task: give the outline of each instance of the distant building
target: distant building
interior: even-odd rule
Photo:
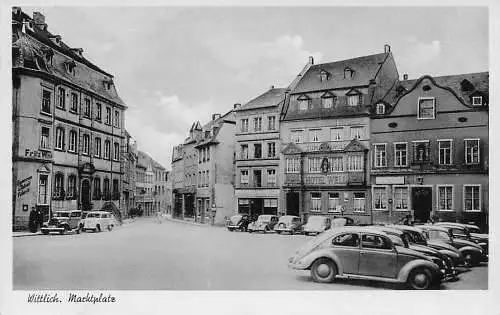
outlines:
[[[136,165],[138,157],[137,147],[137,143],[130,135],[126,130],[125,132],[126,146],[125,144],[122,157],[123,161],[123,186],[122,193],[123,203],[123,208],[122,210],[123,214],[128,215],[131,209],[135,207],[136,183]]]
[[[249,214],[253,217],[263,214],[272,214],[285,213],[283,205],[280,207],[279,200],[280,196],[279,167],[281,145],[279,129],[279,120],[286,89],[276,88],[272,86],[269,90],[240,107],[238,103],[235,108],[237,126],[235,140],[236,171],[234,212]]]
[[[159,211],[167,213],[169,200],[170,200],[170,193],[167,189],[167,185],[168,173],[163,166],[146,153],[142,151],[138,151],[138,161],[136,167],[136,207],[143,210],[143,216],[150,216],[155,214]]]
[[[67,209],[98,210],[110,210],[119,220],[123,214],[123,201],[120,197],[123,183],[123,167],[122,151],[126,144],[124,125],[125,104],[118,95],[113,82],[113,76],[96,66],[83,56],[83,49],[70,47],[56,34],[49,32],[44,15],[34,11],[32,19],[18,7],[12,7],[12,18],[13,139],[12,143],[13,179],[13,229],[27,228],[31,207],[41,210],[47,220],[52,211]]]

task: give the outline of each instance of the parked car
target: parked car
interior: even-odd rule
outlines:
[[[275,226],[278,222],[278,216],[274,215],[260,215],[255,222],[252,222],[249,224],[247,229],[250,233],[259,231],[264,232],[269,232],[273,230]]]
[[[446,243],[454,247],[459,250],[464,258],[466,266],[470,266],[477,265],[481,262],[485,260],[485,257],[482,248],[477,244],[473,242],[466,240],[458,238],[453,237],[451,233],[448,228],[442,226],[430,225],[422,225],[418,226],[424,231],[424,234],[428,240],[438,240]]]
[[[285,215],[280,217],[278,222],[274,229],[276,233],[280,234],[283,232],[287,232],[291,234],[297,233],[302,231],[302,222],[299,216]]]
[[[471,241],[476,243],[480,245],[486,255],[488,255],[488,247],[489,241],[488,234],[479,233],[480,231],[478,226],[472,225],[450,222],[439,222],[434,224],[438,226],[443,226],[449,228],[453,236],[454,237],[463,239]]]
[[[430,257],[410,249],[395,245],[386,233],[369,227],[345,226],[326,231],[298,250],[289,260],[289,267],[294,269],[309,270],[314,281],[323,283],[332,282],[336,278],[352,278],[373,280],[396,283],[405,283],[412,289],[428,289],[441,283],[442,276],[438,266],[434,263]]]
[[[227,227],[229,231],[233,231],[237,230],[242,231],[247,231],[248,226],[250,222],[250,218],[249,215],[245,214],[241,215],[242,214],[238,215],[235,215],[230,218]]]
[[[465,265],[465,261],[463,255],[454,247],[438,239],[431,240],[427,240],[424,234],[422,229],[416,226],[400,225],[388,225],[388,227],[392,227],[403,231],[407,233],[409,242],[415,244],[427,246],[436,250],[445,255],[452,260],[454,266]]]
[[[331,220],[331,226],[332,228],[337,227],[350,226],[354,225],[354,221],[352,218],[346,217],[336,217]]]
[[[425,245],[420,245],[412,242],[412,239],[409,233],[402,230],[391,227],[385,226],[373,226],[372,228],[383,231],[390,236],[394,236],[401,240],[403,244],[402,246],[421,253],[425,255],[430,256],[434,263],[438,265],[444,279],[452,279],[456,278],[457,274],[454,264],[452,259],[443,254],[436,250]]]
[[[317,235],[331,228],[331,219],[328,217],[318,215],[314,215],[309,217],[306,224],[303,227],[303,231],[305,235]]]
[[[65,210],[63,211],[53,211],[52,216],[48,221],[44,223],[41,229],[41,232],[46,235],[52,232],[57,232],[63,234],[66,232],[74,231],[78,234],[80,232],[78,228],[82,215],[82,210]]]
[[[114,226],[114,222],[111,213],[103,211],[91,211],[87,213],[86,218],[81,220],[80,225],[80,229],[84,231],[91,230],[95,232],[99,232],[106,228],[111,232]]]

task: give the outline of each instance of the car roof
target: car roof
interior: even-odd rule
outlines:
[[[313,219],[327,219],[328,217],[320,215],[311,215],[313,216],[309,216],[308,220]]]
[[[422,232],[422,229],[418,227],[405,225],[389,225],[387,226],[393,228],[398,229],[412,231],[420,233]]]
[[[448,229],[447,228],[443,226],[429,225],[421,225],[422,229],[430,229],[443,231],[448,233]]]
[[[402,235],[404,232],[399,229],[394,228],[386,226],[369,226],[369,228],[373,228],[374,229],[379,230],[390,233],[400,235]]]
[[[467,227],[467,225],[459,223],[451,222],[437,222],[439,223],[435,223],[435,225],[442,226],[458,227],[465,228]]]
[[[283,218],[300,218],[298,216],[288,215],[283,215],[285,216],[281,216],[280,219]]]
[[[345,232],[358,233],[366,233],[379,234],[385,236],[387,236],[387,234],[381,230],[373,227],[371,226],[362,226],[364,227],[358,226],[345,226],[341,227],[336,227],[331,229],[324,232],[323,233],[331,234],[332,235]]]

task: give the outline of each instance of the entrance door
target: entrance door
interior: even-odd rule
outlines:
[[[286,210],[287,208],[286,214],[289,215],[299,216],[299,193],[297,192],[288,192],[286,195]]]
[[[414,217],[417,222],[427,222],[430,218],[430,213],[432,209],[432,187],[416,187],[412,189],[412,201],[414,212]]]
[[[82,181],[81,196],[82,210],[85,211],[90,211],[91,209],[91,201],[90,196],[91,198],[91,192],[90,181],[86,179]]]
[[[263,209],[264,211],[264,204],[263,199],[259,198],[253,198],[255,199],[250,199],[250,217],[254,219],[257,219],[258,216],[264,214]]]

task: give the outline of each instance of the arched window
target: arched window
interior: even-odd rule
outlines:
[[[55,145],[55,149],[64,150],[65,138],[65,131],[63,127],[57,127],[56,130],[56,137],[55,141],[56,141]]]
[[[76,176],[74,175],[70,175],[68,178],[67,195],[72,198],[76,197]]]
[[[101,182],[99,177],[95,177],[93,181],[93,199],[95,200],[99,200],[101,196]]]
[[[61,173],[56,173],[54,177],[54,193],[53,195],[54,199],[59,199],[64,198],[64,175]]]
[[[114,160],[119,160],[119,143],[115,142],[114,145]]]

